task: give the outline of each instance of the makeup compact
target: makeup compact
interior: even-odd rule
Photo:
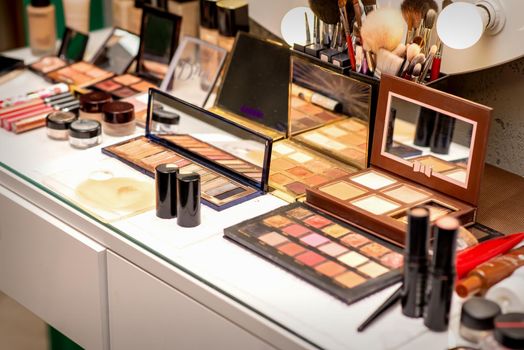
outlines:
[[[140,36],[120,28],[114,28],[102,46],[92,58],[91,63],[101,68],[119,75],[124,74],[135,59],[138,53],[140,42]]]
[[[348,304],[355,302],[388,286],[399,281],[401,277],[400,271],[403,264],[403,256],[398,248],[354,226],[344,223],[332,216],[321,212],[303,203],[293,203],[225,229],[224,233],[225,237],[255,252],[261,256],[336,297]]]
[[[312,205],[400,245],[404,244],[408,209],[417,206],[425,206],[430,210],[430,223],[446,215],[457,218],[462,225],[474,224],[481,177],[483,170],[491,112],[490,108],[399,78],[382,76],[371,161],[371,167],[348,176],[307,190],[307,202]],[[433,110],[437,118],[454,118],[451,132],[447,127],[433,130],[434,137],[444,138],[449,137],[449,152],[445,154],[432,152],[430,146],[419,146],[414,143],[419,116],[423,108]],[[397,147],[405,147],[419,150],[421,154],[397,152]]]
[[[28,68],[39,75],[44,75],[50,72],[63,67],[73,62],[81,61],[84,55],[90,35],[82,33],[70,28],[66,28],[62,37],[60,47],[56,56],[46,56],[41,58],[37,61],[29,65]]]
[[[45,78],[54,82],[62,82],[79,87],[86,87],[109,78],[114,74],[111,72],[100,68],[90,63],[84,61],[80,61],[64,67],[48,72]]]
[[[150,176],[154,176],[156,165],[168,163],[176,164],[181,174],[194,172],[200,175],[201,192],[202,202],[214,209],[221,210],[255,197],[267,191],[269,174],[269,162],[272,143],[270,138],[203,109],[199,108],[159,90],[152,88],[149,92],[149,101],[146,128],[146,135],[121,142],[103,149],[104,153],[117,158],[138,170]],[[170,115],[179,121],[177,131],[169,132],[151,128],[156,114]]]

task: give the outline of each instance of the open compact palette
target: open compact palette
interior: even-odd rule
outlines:
[[[465,226],[474,223],[479,194],[480,182],[483,171],[491,113],[490,108],[399,78],[382,76],[371,161],[371,167],[332,182],[307,189],[307,203],[399,245],[403,245],[407,226],[407,211],[414,206],[426,205],[430,211],[432,222],[445,215],[456,217]]]
[[[92,58],[91,63],[101,68],[112,72],[118,75],[124,74],[135,60],[138,53],[140,42],[140,37],[136,34],[117,27],[115,27],[110,34],[102,46]]]
[[[353,303],[394,283],[400,281],[403,258],[399,248],[353,226],[342,222],[302,203],[294,203],[225,229],[224,233],[226,237],[299,276],[307,281],[347,303]]]
[[[62,37],[60,47],[56,56],[46,56],[29,65],[28,68],[39,75],[44,75],[50,72],[64,67],[73,62],[76,62],[82,60],[86,49],[89,38],[89,35],[77,31],[70,28],[66,28]]]
[[[272,143],[270,138],[256,133],[240,125],[234,123],[220,116],[196,107],[156,89],[150,89],[149,95],[148,111],[145,136],[135,138],[104,148],[103,153],[113,156],[154,178],[155,167],[160,164],[173,163],[179,167],[181,172],[198,172],[201,177],[201,192],[203,203],[217,210],[221,210],[257,196],[267,191],[267,183],[269,175],[269,162]],[[176,132],[159,129],[155,124],[158,116],[175,118],[179,119]]]

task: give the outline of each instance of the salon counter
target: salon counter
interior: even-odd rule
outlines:
[[[453,333],[429,333],[420,320],[403,317],[398,307],[362,333],[356,333],[357,326],[399,286],[393,286],[351,305],[345,304],[271,263],[223,238],[224,228],[286,204],[276,197],[265,195],[220,212],[202,207],[202,225],[191,229],[179,228],[174,221],[158,220],[153,211],[110,223],[101,222],[43,184],[48,176],[69,169],[80,169],[87,164],[94,164],[107,158],[99,149],[122,139],[105,136],[103,145],[84,151],[71,148],[68,143],[49,140],[42,128],[18,136],[0,129],[0,289],[83,347],[89,349],[204,349],[313,349],[415,349],[423,345],[426,350],[454,347],[458,343]],[[494,229],[524,228],[523,217],[507,214],[501,219],[493,218],[494,213],[507,213],[501,206],[514,204],[516,198],[504,194],[497,189],[524,189],[523,180],[488,166],[482,201],[487,208],[480,211],[479,218]],[[46,84],[41,78],[27,71],[0,86],[0,98],[40,88]],[[92,52],[94,43],[103,41],[105,31],[92,36],[88,50]],[[15,56],[30,59],[27,49],[10,52]],[[457,316],[459,300],[454,297],[453,315]],[[509,178],[516,183],[512,185],[498,182]]]

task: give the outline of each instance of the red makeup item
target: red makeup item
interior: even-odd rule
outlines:
[[[15,116],[2,120],[2,127],[11,132],[13,123],[17,122],[21,120],[29,118],[40,115],[44,115],[54,110],[54,109],[55,108],[44,105],[42,105],[42,107],[33,111],[19,115]]]
[[[432,65],[431,70],[430,81],[433,81],[439,78],[440,74],[441,65],[442,57],[442,49],[443,47],[441,42],[438,47],[437,53],[435,54]]]
[[[341,21],[343,25],[346,36],[346,38],[348,49],[348,55],[350,60],[351,66],[353,71],[356,71],[356,62],[352,39],[349,28],[349,24],[347,12],[346,7],[347,0],[338,0],[339,9],[341,14]]]
[[[523,240],[524,240],[524,232],[520,233],[517,233],[489,240],[466,249],[457,253],[456,268],[457,278],[460,279],[462,278],[479,265],[499,255],[504,254],[513,248]]]

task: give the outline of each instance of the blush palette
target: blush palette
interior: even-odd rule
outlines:
[[[195,162],[175,151],[152,141],[144,136],[141,136],[104,148],[103,152],[108,155],[113,156],[152,177],[154,177],[156,166],[161,164],[170,163],[176,164],[182,172],[197,172],[201,177],[201,194],[203,202],[209,206],[217,210],[224,209],[237,200],[242,199],[248,199],[258,194],[256,190],[231,179]]]
[[[109,78],[113,75],[113,73],[97,67],[90,63],[84,61],[80,61],[59,69],[54,70],[46,74],[47,78],[55,82],[63,82],[80,87],[85,87]]]
[[[331,216],[322,213],[302,203],[294,203],[225,229],[225,237],[259,254],[274,263],[295,274],[316,286],[349,304],[355,302],[388,286],[399,281],[401,277],[400,271],[403,264],[403,256],[395,246],[389,244],[350,225],[343,223]]]
[[[149,88],[153,88],[157,86],[135,75],[129,74],[125,74],[110,78],[100,82],[86,88],[102,91],[108,93],[112,95],[114,99],[120,99],[129,97],[140,93],[147,92]]]

